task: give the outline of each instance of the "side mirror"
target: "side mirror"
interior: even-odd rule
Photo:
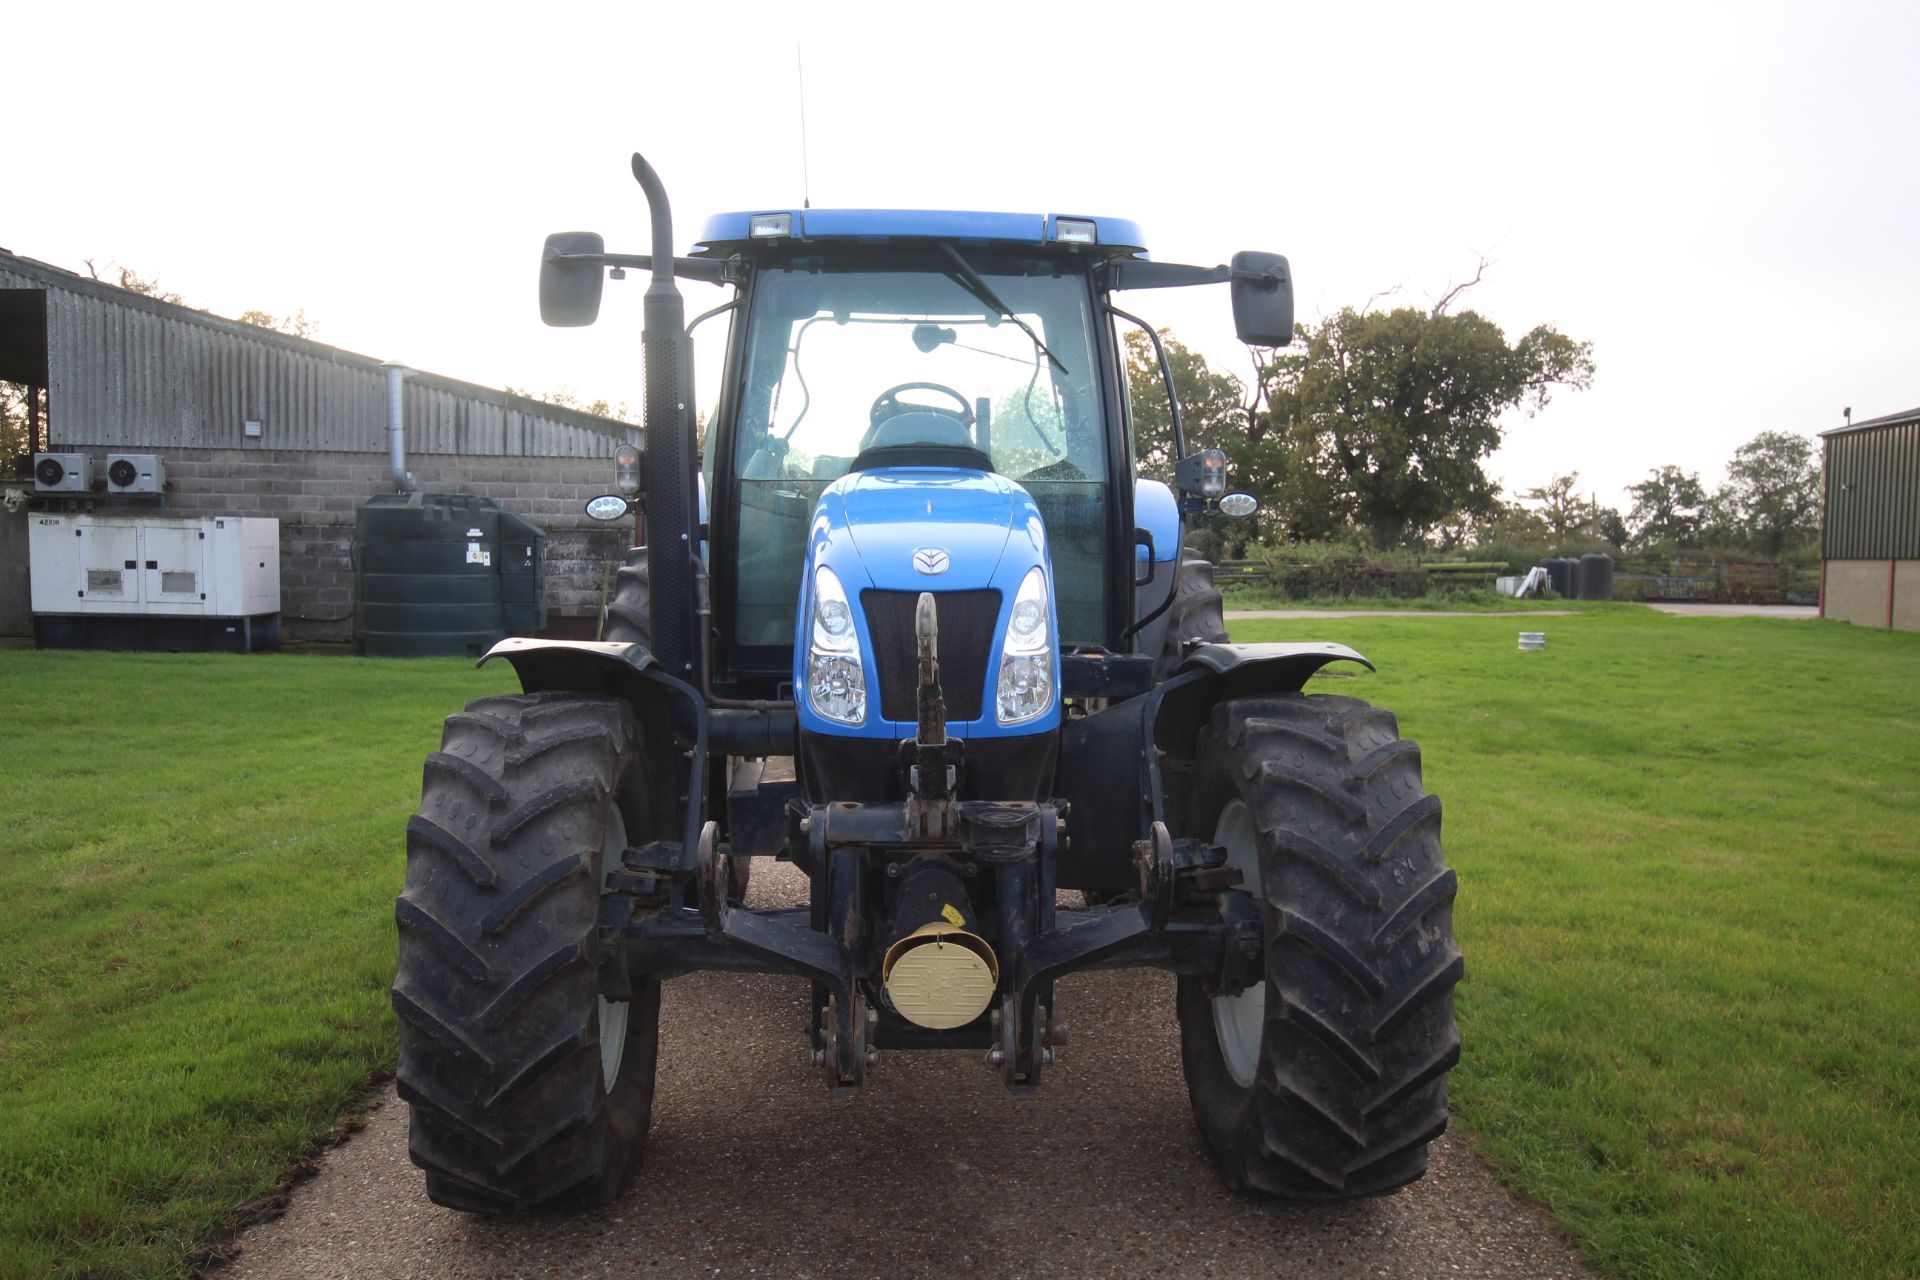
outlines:
[[[620,519],[629,514],[632,508],[631,500],[625,496],[609,494],[596,497],[586,503],[585,512],[590,518],[601,521],[611,521]]]
[[[604,283],[604,239],[600,234],[591,232],[565,232],[547,236],[542,255],[539,290],[541,316],[546,325],[558,327],[578,327],[592,324],[597,317]],[[571,255],[588,255],[592,261],[565,260]]]
[[[1289,345],[1293,334],[1293,287],[1288,260],[1282,255],[1251,251],[1235,253],[1231,263],[1231,302],[1236,331],[1240,341],[1253,346],[1272,347]]]

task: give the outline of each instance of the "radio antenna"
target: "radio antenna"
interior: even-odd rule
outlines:
[[[804,79],[804,60],[803,49],[800,43],[796,41],[796,58],[798,79],[800,126],[802,149],[803,175],[803,208],[810,209],[810,172],[806,115],[806,99]]]

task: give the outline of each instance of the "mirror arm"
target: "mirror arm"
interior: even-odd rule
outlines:
[[[1136,260],[1110,260],[1105,269],[1106,285],[1110,290],[1151,289],[1193,286],[1226,282],[1235,276],[1227,266],[1204,267]]]
[[[1159,335],[1155,329],[1142,319],[1115,307],[1109,302],[1106,309],[1113,316],[1131,323],[1147,333],[1154,348],[1169,401],[1173,439],[1173,458],[1178,459],[1186,456],[1183,425],[1170,363]]]
[[[744,264],[736,257],[723,259],[689,258],[676,257],[672,260],[675,274],[706,283],[719,285],[743,283],[745,278]],[[612,253],[580,254],[549,250],[544,257],[548,263],[568,265],[596,265],[652,271],[652,255],[616,254]]]

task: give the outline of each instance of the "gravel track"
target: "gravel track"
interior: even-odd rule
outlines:
[[[297,1188],[283,1217],[247,1230],[220,1280],[295,1277],[735,1277],[998,1276],[1589,1277],[1546,1214],[1513,1198],[1453,1134],[1435,1144],[1429,1176],[1397,1195],[1324,1209],[1281,1206],[1224,1190],[1198,1141],[1182,1083],[1171,977],[1143,970],[1075,975],[1059,988],[1074,1040],[1035,1096],[1011,1096],[974,1052],[884,1053],[868,1086],[852,1096],[831,1096],[806,1061],[806,990],[798,980],[709,973],[666,985],[656,1111],[643,1165],[619,1202],[601,1211],[499,1222],[475,1219],[432,1205],[406,1152],[407,1109],[388,1090],[360,1133],[322,1158],[318,1174]],[[761,906],[799,902],[805,882],[791,867],[760,861],[751,897]]]

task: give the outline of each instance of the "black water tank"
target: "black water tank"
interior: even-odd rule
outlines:
[[[1561,556],[1548,559],[1544,562],[1548,569],[1550,585],[1556,594],[1564,599],[1580,599],[1582,587],[1582,564],[1578,557]]]
[[[1540,561],[1540,567],[1547,571],[1549,587],[1554,594],[1563,598],[1567,596],[1569,581],[1565,558],[1560,557],[1550,557]]]
[[[373,656],[477,656],[507,634],[537,631],[545,626],[541,531],[486,498],[457,494],[412,493],[375,496],[357,510],[355,549],[356,585],[355,652]]]
[[[1604,553],[1589,553],[1581,558],[1580,566],[1581,599],[1594,600],[1612,600],[1614,565],[1612,557]]]

